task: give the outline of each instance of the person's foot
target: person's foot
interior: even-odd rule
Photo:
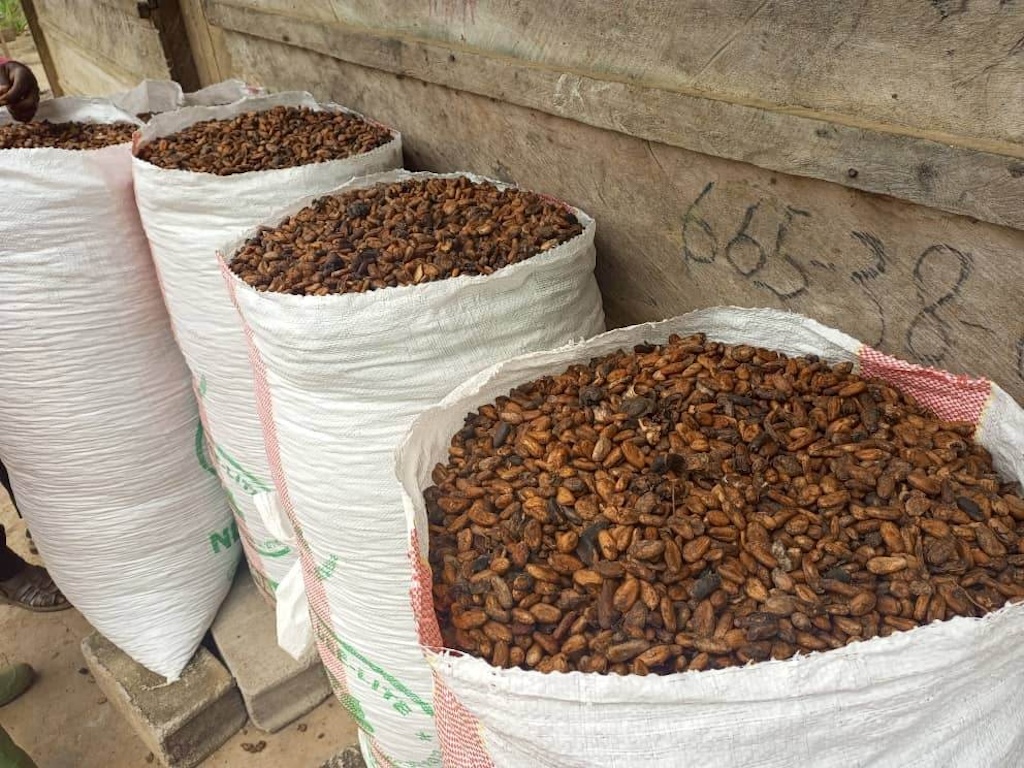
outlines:
[[[35,678],[34,670],[27,664],[19,663],[0,668],[0,706],[4,706],[22,695],[31,685]]]
[[[48,573],[44,568],[27,564],[17,575],[0,582],[0,604],[7,604],[37,612],[59,611],[71,607]]]

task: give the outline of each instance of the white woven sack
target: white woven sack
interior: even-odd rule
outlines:
[[[215,477],[201,467],[202,435],[187,369],[174,343],[132,194],[130,144],[94,150],[26,149],[0,151],[0,172],[5,200],[0,229],[0,457],[9,468],[20,509],[57,584],[94,627],[141,664],[170,679],[176,679],[202,639],[230,585],[240,548],[232,542],[230,510]],[[54,121],[138,122],[106,101],[68,98],[42,103],[38,118]]]
[[[133,160],[136,197],[178,343],[191,370],[217,471],[231,499],[245,551],[255,581],[268,596],[273,594],[297,558],[292,547],[265,526],[256,508],[256,497],[272,488],[254,394],[248,347],[239,318],[220,273],[215,250],[298,197],[321,194],[358,175],[401,167],[401,138],[396,132],[387,144],[364,154],[330,162],[226,176],[162,168],[137,158]],[[204,120],[230,118],[243,113],[269,110],[276,106],[303,106],[315,109],[341,109],[334,105],[321,106],[307,93],[286,93],[249,99],[218,107],[187,107],[173,113],[155,116],[139,135],[136,151],[149,142]]]
[[[166,80],[154,80],[148,79],[142,81],[133,89],[105,97],[118,108],[133,115],[138,115],[171,111],[178,109],[183,105],[184,94],[181,87],[177,82]]]
[[[579,344],[505,361],[470,379],[416,420],[395,458],[408,519],[411,553],[419,565],[413,596],[425,650],[436,673],[435,703],[445,762],[451,768],[653,768],[794,768],[833,768],[966,766],[1019,767],[1024,746],[1024,669],[1018,648],[1024,639],[1024,604],[1013,605],[983,618],[958,618],[808,656],[738,668],[647,677],[503,670],[477,658],[443,650],[432,602],[430,569],[427,562],[428,524],[422,492],[436,463],[446,461],[450,437],[462,427],[465,415],[518,385],[635,344],[664,342],[670,335],[702,332],[715,341],[758,345],[793,355],[815,354],[831,362],[852,361],[864,376],[883,378],[946,418],[979,424],[976,439],[992,453],[998,471],[1005,477],[1024,481],[1024,411],[994,383],[913,366],[877,352],[846,335],[800,316],[773,310],[716,308],[694,312],[671,320],[616,330]]]
[[[401,498],[391,465],[394,447],[414,417],[467,377],[499,359],[584,337],[604,328],[601,301],[594,274],[594,222],[580,211],[574,211],[586,229],[581,235],[545,253],[487,276],[471,276],[362,293],[311,297],[256,291],[224,269],[253,344],[258,392],[275,485],[296,534],[316,642],[337,695],[363,729],[364,756],[372,766],[439,766],[440,749],[433,721],[431,672],[421,653],[408,596],[412,576]],[[338,192],[401,180],[434,176],[400,171],[354,180]],[[276,222],[303,206],[299,203],[272,221]]]
[[[173,111],[185,106],[211,106],[233,103],[246,97],[262,94],[262,89],[251,87],[239,80],[227,80],[191,93],[184,93],[180,85],[176,82],[168,80],[147,80],[130,90],[105,97],[120,109],[133,115],[163,113]]]
[[[265,95],[265,90],[261,87],[249,85],[239,79],[229,79],[203,88],[196,91],[183,94],[182,106],[213,106],[233,104],[241,99]]]

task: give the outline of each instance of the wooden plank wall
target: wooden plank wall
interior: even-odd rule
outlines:
[[[439,41],[402,18],[401,8],[422,8],[423,3],[395,2],[373,15],[378,27],[355,26],[350,19],[330,20],[330,4],[302,5],[301,12],[322,16],[310,19],[280,0],[208,0],[210,20],[233,32],[267,41],[278,41],[365,67],[411,77],[551,113],[648,140],[750,163],[774,170],[831,181],[862,190],[893,195],[928,206],[1013,226],[1024,226],[1024,147],[1015,141],[968,134],[952,134],[924,124],[888,124],[872,118],[867,108],[827,112],[822,104],[803,105],[751,97],[748,86],[719,91],[695,89],[682,74],[672,83],[660,68],[651,76],[642,66],[626,72],[615,64],[617,46],[638,45],[642,35],[619,42],[622,27],[614,27],[616,1],[564,0],[547,4],[579,17],[581,11],[604,5],[609,21],[589,34],[605,33],[605,52],[594,51],[585,69],[575,57],[547,54],[586,46],[552,16],[529,22],[515,45],[501,46],[479,32],[480,45],[469,45],[473,30],[484,22],[471,22],[473,3],[436,0],[428,5],[435,15],[452,21],[438,25],[452,37],[461,27],[460,42]],[[637,25],[651,34],[678,21],[682,11],[701,2],[651,3],[651,7],[616,23]],[[766,46],[764,60],[738,64],[732,78],[739,84],[787,70],[787,59]],[[489,22],[492,37],[507,35],[506,26],[531,15],[536,3],[512,3],[507,15]],[[850,68],[850,78],[872,79],[885,67],[885,55]],[[993,89],[990,100],[1020,116],[1024,103],[1010,101],[1014,88]],[[906,83],[905,96],[924,112],[930,96]],[[672,42],[698,44],[706,35],[702,25],[686,25],[687,39]],[[1024,39],[1024,8],[1006,17]],[[807,33],[809,51],[824,42]],[[742,0],[730,0],[715,7],[744,6]],[[453,17],[452,4],[471,9]],[[818,5],[858,5],[841,0]],[[418,19],[426,10],[406,12]],[[895,58],[902,49],[894,48],[886,53]],[[1024,82],[1020,67],[1015,82]],[[267,74],[284,78],[288,71]],[[643,56],[639,46],[628,51]],[[585,40],[588,27],[578,30]]]
[[[347,0],[305,5],[283,0],[207,0],[208,19],[222,30],[236,74],[271,88],[301,88],[352,106],[403,130],[409,167],[480,172],[555,194],[587,209],[598,221],[599,277],[611,323],[624,324],[664,317],[709,304],[772,306],[805,313],[908,360],[989,376],[1024,401],[1024,143],[1024,7],[995,0],[823,0],[813,8],[795,0],[550,0],[546,3],[460,0]]]
[[[223,79],[230,66],[226,59],[226,47],[205,19],[202,0],[161,0],[157,2],[136,2],[132,0],[22,0],[55,93],[71,95],[104,95],[132,88],[145,79],[176,79],[187,92]]]
[[[801,311],[909,360],[990,376],[1024,401],[1024,204],[1024,4],[1002,0],[593,0],[324,0],[181,0],[188,34],[204,84],[233,74],[273,89],[303,89],[344,103],[403,130],[409,167],[480,172],[558,195],[592,212],[598,221],[599,277],[612,324],[660,318],[710,304],[764,305]],[[34,0],[51,28],[62,35],[72,17],[92,30],[60,55],[88,74],[81,50],[110,54],[135,83],[153,64],[154,43],[143,33],[134,53],[112,42],[127,30],[96,19],[100,7],[132,11],[128,0]]]
[[[140,18],[134,0],[30,0],[53,64],[61,91],[66,95],[102,95],[132,88],[144,79],[168,79],[170,74],[159,34],[151,21]]]
[[[187,29],[187,36],[201,84],[207,86],[227,79],[231,74],[231,63],[221,28],[210,25],[207,18],[204,0],[181,0],[181,9]]]
[[[598,221],[598,274],[610,322],[619,325],[662,318],[712,304],[776,307],[800,312],[842,329],[893,354],[958,371],[989,375],[1024,400],[1024,319],[1020,312],[1024,232],[938,211],[812,179],[802,178],[643,140],[487,98],[336,61],[280,43],[235,36],[231,55],[242,73],[267,68],[266,84],[280,89],[310,87],[321,98],[330,96],[402,129],[408,167],[438,170],[468,169],[557,195],[588,210]]]

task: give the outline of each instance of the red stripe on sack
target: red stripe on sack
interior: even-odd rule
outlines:
[[[262,566],[262,562],[260,558],[251,534],[240,513],[234,513],[235,523],[239,531],[239,537],[250,571],[261,591],[265,593],[269,592],[266,596],[272,599],[274,594],[268,583],[269,579],[267,572]]]
[[[376,740],[372,736],[368,737],[371,751],[375,762],[383,768],[394,768],[394,764],[390,758],[382,749]]]
[[[410,597],[416,621],[420,644],[440,650],[443,643],[433,604],[432,593],[432,574],[428,563],[423,559],[418,539],[418,532],[414,529],[411,536],[411,545],[409,554],[412,564],[414,577],[410,589]]]
[[[251,535],[240,512],[231,504],[232,517],[239,532],[239,539],[251,572],[253,571],[266,582],[267,576],[253,544]],[[192,386],[198,409],[199,417],[202,428],[209,461],[222,485],[226,487],[227,483],[221,475],[219,462],[215,458],[215,446],[209,426],[209,422],[204,403],[194,376],[192,376]],[[265,592],[265,584],[260,591]],[[172,333],[175,326],[172,321]],[[273,597],[272,591],[267,597]]]
[[[435,716],[438,734],[441,742],[444,768],[494,768],[494,764],[483,744],[479,722],[458,700],[435,670],[434,675]]]
[[[881,379],[895,386],[900,390],[911,395],[922,405],[932,410],[937,416],[948,421],[960,421],[978,425],[991,394],[991,382],[986,379],[976,379],[931,368],[922,367],[887,355],[865,345],[860,351],[860,372],[863,377]]]
[[[336,682],[336,695],[348,696],[346,670],[337,655],[337,648],[327,645],[324,631],[319,628],[321,616],[330,618],[331,614],[329,604],[323,582],[316,573],[317,567],[311,551],[305,539],[291,499],[280,456],[280,447],[273,415],[273,402],[267,381],[266,368],[253,339],[253,333],[239,307],[236,291],[235,278],[222,255],[218,253],[219,265],[233,303],[238,313],[246,337],[253,374],[258,413],[263,431],[265,445],[271,477],[285,512],[294,531],[307,599],[310,606],[311,620],[322,660]]]
[[[199,385],[194,375],[184,359],[184,346],[181,344],[176,325],[173,321],[164,279],[157,260],[153,254],[153,248],[147,237],[147,247],[157,279],[157,283],[163,302],[168,314],[168,319],[172,336],[188,369],[201,427],[203,431],[203,442],[207,452],[207,457],[219,481],[223,486],[227,486],[219,470],[219,463],[216,459],[213,438]],[[234,506],[228,505],[239,532],[239,538],[251,569],[254,568],[266,582],[267,577],[255,552],[246,536],[251,537],[240,513],[236,513]],[[265,593],[265,587],[259,590]],[[273,597],[272,593],[268,597]]]
[[[177,347],[181,353],[183,362],[188,370],[199,419],[203,432],[203,443],[207,453],[207,457],[220,483],[225,486],[227,485],[220,475],[219,466],[214,454],[212,435],[199,386],[184,357],[184,346],[181,344],[176,325],[173,321],[164,279],[157,260],[153,254],[153,247],[146,236],[146,245],[157,280],[157,284],[168,316],[171,333]],[[233,520],[238,528],[240,540],[250,566],[256,563],[258,574],[266,579],[266,574],[259,566],[259,562],[245,537],[248,533],[240,514],[236,514],[234,508],[229,505]]]

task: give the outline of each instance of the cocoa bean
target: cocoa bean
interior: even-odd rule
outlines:
[[[80,151],[97,149],[130,142],[137,127],[130,123],[114,123],[110,124],[70,122],[52,123],[46,120],[26,123],[13,122],[0,126],[0,150],[40,148],[55,148]]]
[[[609,662],[616,663],[627,661],[647,651],[650,647],[650,643],[645,640],[631,640],[619,644],[610,646],[606,654]]]
[[[711,343],[699,335],[611,354],[522,386],[473,413],[453,440],[448,462],[431,472],[435,485],[426,491],[435,603],[446,644],[490,660],[538,670],[647,675],[716,668],[829,650],[955,616],[978,616],[1024,597],[1024,505],[1018,489],[1000,481],[985,450],[971,441],[968,427],[940,421],[882,381],[860,381],[848,366],[782,356],[771,351]],[[561,447],[568,459],[556,471],[541,459]],[[575,520],[561,512],[560,488],[572,495]],[[499,429],[517,422],[505,440],[494,440]]]
[[[175,133],[155,139],[139,148],[138,157],[159,167],[226,176],[241,173],[293,167],[341,159],[370,151],[392,140],[391,132],[376,124],[347,113],[298,107],[278,106],[266,111],[244,113],[233,118],[198,122]]]
[[[256,290],[307,295],[321,295],[358,292],[425,283],[463,275],[489,275],[504,267],[527,260],[581,234],[584,228],[565,205],[518,188],[500,188],[488,182],[475,182],[465,177],[434,178],[385,183],[320,198],[274,227],[261,229],[230,257],[230,269]],[[542,459],[553,446],[546,447],[535,433],[522,433],[510,446],[511,432],[499,436],[496,429],[488,435],[488,450],[504,451],[522,461]],[[567,455],[580,455],[573,463],[598,455],[596,444],[580,454],[578,449],[592,442],[589,437],[575,445],[564,445]],[[522,423],[522,416],[504,407],[499,410],[502,424]],[[597,493],[607,502],[615,485],[598,484]],[[630,456],[643,467],[648,457],[634,445]],[[575,512],[584,517],[589,516],[577,503]]]

